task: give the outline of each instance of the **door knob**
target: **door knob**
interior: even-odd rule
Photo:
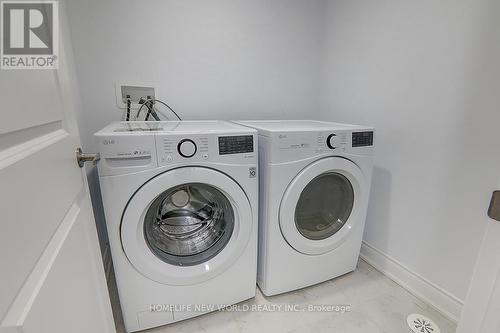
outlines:
[[[84,166],[85,162],[93,162],[93,165],[96,165],[97,162],[100,158],[98,153],[83,153],[81,148],[79,147],[75,150],[76,155],[76,159],[79,166],[81,168]]]

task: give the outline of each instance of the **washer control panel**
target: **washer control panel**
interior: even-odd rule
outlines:
[[[209,140],[208,136],[191,136],[187,137],[181,136],[173,136],[168,135],[164,136],[157,136],[156,141],[158,160],[159,165],[169,164],[175,161],[186,160],[209,160]]]
[[[185,165],[196,166],[202,165],[215,168],[219,166],[243,165],[249,168],[245,170],[251,179],[257,176],[256,166],[258,161],[258,134],[257,130],[227,122],[217,121],[188,121],[184,122],[164,121],[160,122],[114,122],[95,134],[97,146],[101,159],[98,165],[100,176],[119,175],[143,171],[160,167],[181,167]]]
[[[185,135],[180,134],[178,135],[156,135],[156,144],[158,165],[170,165],[175,163],[220,161],[233,162],[240,160],[247,162],[255,157],[256,135],[239,135],[235,134],[223,135],[210,134],[200,135],[195,134]]]

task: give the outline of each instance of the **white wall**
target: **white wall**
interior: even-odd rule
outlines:
[[[498,136],[500,119],[498,93],[488,100],[484,98],[486,85],[482,51],[483,17],[488,11],[487,1],[445,0],[441,1],[338,0],[329,2],[326,8],[323,83],[323,117],[331,120],[375,125],[377,129],[377,146],[371,198],[364,241],[451,295],[463,300],[466,294],[486,222],[486,212],[491,191],[495,187],[499,172]]]
[[[68,0],[68,11],[83,112],[78,116],[84,151],[96,151],[92,135],[111,121],[122,119],[123,111],[116,106],[115,83],[122,81],[152,82],[156,84],[158,98],[167,102],[185,119],[218,119],[301,118],[311,117],[311,112],[319,108],[319,89],[320,51],[322,35],[322,18],[323,0],[308,1],[294,0],[211,0],[150,0],[146,1],[128,0]],[[100,238],[106,238],[104,217],[96,168],[88,166],[87,170],[90,189]]]
[[[184,119],[301,118],[309,116],[311,111],[317,109],[319,93],[320,46],[322,34],[322,18],[323,1],[281,0],[214,0],[210,1],[194,0],[151,0],[147,1],[127,0],[88,1],[70,0],[68,7],[79,80],[84,107],[84,121],[82,131],[87,149],[94,149],[91,135],[111,121],[120,119],[123,111],[116,107],[114,83],[120,81],[157,82],[158,98],[167,101]]]

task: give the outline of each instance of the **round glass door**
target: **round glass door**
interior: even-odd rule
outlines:
[[[230,239],[234,228],[235,220],[234,212],[230,202],[223,193],[211,185],[196,183],[189,183],[180,185],[165,191],[156,197],[149,207],[144,218],[144,237],[149,248],[156,256],[164,262],[180,266],[188,266],[200,264],[209,260],[215,256],[223,249]]]
[[[288,186],[282,198],[279,213],[279,223],[282,234],[289,245],[300,253],[311,255],[317,255],[326,253],[336,248],[345,241],[354,230],[360,231],[356,228],[362,221],[367,202],[365,178],[359,167],[352,161],[339,157],[329,157],[315,161],[300,171]]]
[[[220,274],[230,267],[245,251],[256,229],[254,211],[249,200],[244,191],[233,179],[218,171],[208,168],[187,166],[166,171],[153,177],[146,182],[133,194],[123,212],[120,229],[122,248],[128,260],[137,271],[145,277],[166,285],[191,285],[206,281]]]
[[[301,193],[295,209],[295,223],[298,230],[302,236],[312,240],[322,240],[328,238],[338,232],[344,225],[348,219],[352,211],[354,203],[354,190],[350,181],[344,175],[334,172],[330,172],[319,175],[315,178],[303,189]]]

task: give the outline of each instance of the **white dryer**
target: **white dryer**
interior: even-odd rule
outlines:
[[[258,284],[265,295],[273,295],[305,287],[334,278],[355,269],[360,251],[370,188],[374,139],[374,129],[369,127],[305,120],[243,121],[236,122],[257,129],[259,133],[260,193]]]
[[[182,320],[254,297],[257,259],[257,208],[258,204],[257,181],[257,134],[255,130],[228,122],[214,121],[185,121],[181,122],[116,122],[96,133],[100,156],[98,167],[110,245],[126,331],[131,332]]]

